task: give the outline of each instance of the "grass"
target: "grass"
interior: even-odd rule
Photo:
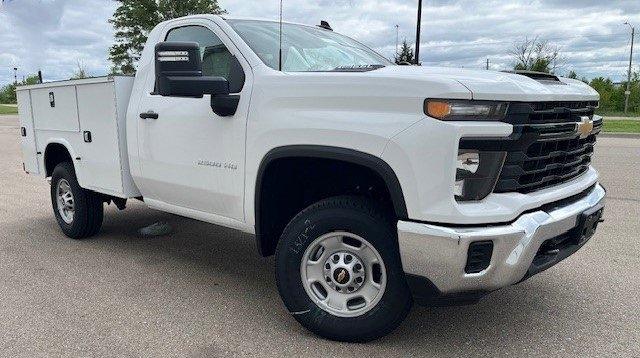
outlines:
[[[617,133],[640,133],[640,120],[604,120],[604,132]],[[17,114],[17,107],[8,106],[0,105],[0,115],[8,115]],[[611,112],[606,114],[606,116],[617,116],[622,114],[620,113]],[[600,115],[604,115],[606,113],[600,113]]]
[[[18,112],[17,107],[8,106],[2,105],[0,105],[0,115],[14,114],[18,114]]]
[[[621,111],[598,110],[597,110],[595,114],[605,117],[613,117],[620,118],[627,117],[636,118],[640,117],[640,113],[636,112],[630,112],[626,115]]]
[[[640,133],[640,120],[604,120],[604,132],[615,133]]]

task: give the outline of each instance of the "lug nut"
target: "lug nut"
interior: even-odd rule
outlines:
[[[326,269],[330,269],[331,267],[329,263],[328,262],[325,266]]]
[[[340,262],[339,261],[340,257],[338,255],[334,255],[333,258],[334,263]]]
[[[363,282],[363,278],[361,277],[357,277],[356,280],[357,283],[361,283]]]
[[[362,264],[361,266],[358,262],[358,264],[354,265],[354,271],[357,272],[361,270],[362,268]]]

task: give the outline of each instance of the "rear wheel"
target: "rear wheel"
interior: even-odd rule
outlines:
[[[98,233],[101,227],[103,219],[103,202],[99,195],[91,191],[81,188],[78,183],[72,163],[65,162],[57,165],[53,171],[51,185],[51,197],[54,214],[59,225],[65,235],[73,239],[81,239],[93,236]]]
[[[400,261],[395,227],[382,208],[372,201],[360,197],[345,196],[327,199],[310,206],[295,217],[285,229],[278,245],[276,260],[276,268],[278,288],[287,308],[301,324],[318,335],[331,339],[352,342],[370,341],[386,335],[399,325],[409,312],[412,302]]]

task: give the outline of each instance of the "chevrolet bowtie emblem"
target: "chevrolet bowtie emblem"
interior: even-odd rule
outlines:
[[[594,126],[594,122],[588,117],[581,117],[581,122],[577,123],[576,126],[576,132],[580,135],[580,139],[582,139],[586,138],[592,133]]]

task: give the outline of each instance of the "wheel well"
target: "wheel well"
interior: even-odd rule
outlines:
[[[280,236],[285,227],[293,217],[309,205],[326,198],[342,195],[355,195],[368,197],[381,203],[388,209],[389,215],[395,219],[406,218],[406,208],[399,183],[392,170],[380,159],[364,153],[336,148],[328,153],[324,146],[319,149],[306,147],[301,150],[293,150],[294,156],[285,155],[291,150],[280,150],[266,159],[258,172],[255,207],[256,231],[258,250],[264,256],[273,255]]]
[[[63,162],[70,162],[73,166],[73,160],[67,149],[64,145],[57,143],[52,143],[47,146],[45,151],[44,158],[46,174],[47,178],[51,176],[55,167],[59,164]]]

